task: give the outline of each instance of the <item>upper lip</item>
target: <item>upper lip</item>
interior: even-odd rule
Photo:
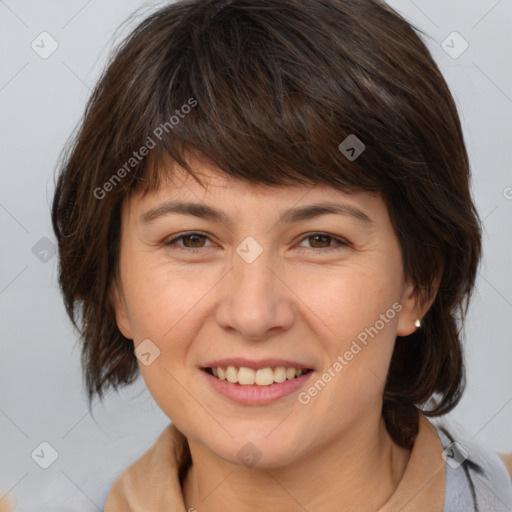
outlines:
[[[273,368],[280,367],[303,369],[314,369],[309,365],[294,361],[276,358],[267,358],[256,361],[240,358],[230,358],[220,359],[209,362],[202,366],[204,368],[211,368],[232,366],[240,368],[241,367],[246,367],[255,370],[262,368],[269,367]]]

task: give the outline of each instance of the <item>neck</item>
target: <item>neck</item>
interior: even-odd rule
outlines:
[[[378,416],[340,434],[337,438],[328,440],[321,446],[316,445],[304,456],[288,465],[276,468],[249,468],[229,463],[217,457],[204,445],[189,440],[192,463],[183,485],[183,492],[186,510],[195,509],[200,512],[224,512],[229,509],[241,512],[254,512],[264,510],[283,512],[302,509],[311,511],[334,512],[346,511],[375,512],[386,503],[398,485],[404,473],[410,455],[409,451],[396,445],[389,436],[382,417]]]

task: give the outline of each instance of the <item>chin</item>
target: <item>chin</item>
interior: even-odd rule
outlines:
[[[281,437],[277,435],[271,439],[265,433],[260,436],[254,436],[242,435],[233,439],[228,441],[228,445],[220,449],[214,451],[218,456],[232,464],[243,467],[258,469],[269,469],[282,467],[294,463],[299,455],[297,448],[298,442],[293,439],[288,435]]]

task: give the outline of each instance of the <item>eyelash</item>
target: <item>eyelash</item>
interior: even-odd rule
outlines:
[[[339,244],[337,247],[319,248],[318,249],[312,248],[310,249],[317,252],[329,253],[333,251],[337,251],[343,248],[349,247],[352,245],[345,240],[322,232],[313,232],[308,234],[301,239],[301,242],[310,238],[317,236],[322,236],[335,241]],[[174,244],[176,250],[191,253],[197,253],[208,247],[194,248],[187,248],[176,245],[176,242],[185,238],[196,235],[209,239],[207,234],[199,232],[189,232],[180,235],[164,243],[165,246],[173,246]]]

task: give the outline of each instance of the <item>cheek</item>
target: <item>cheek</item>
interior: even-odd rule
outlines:
[[[172,267],[160,262],[153,263],[151,255],[138,254],[138,257],[126,262],[124,280],[127,299],[128,313],[135,340],[147,337],[162,341],[169,337],[169,331],[177,328],[211,287],[208,279],[200,279],[187,269]]]
[[[164,267],[141,267],[137,274],[133,273],[131,280],[129,309],[133,335],[137,346],[142,340],[150,339],[158,348],[160,354],[148,367],[139,361],[140,373],[152,397],[162,410],[171,417],[170,413],[178,411],[193,413],[193,406],[189,396],[184,390],[187,380],[187,357],[190,340],[195,338],[197,327],[197,304],[205,292],[198,287],[192,277],[185,278],[178,273],[166,271]]]
[[[204,273],[200,275],[184,268],[176,269],[163,264],[146,264],[142,259],[126,267],[126,283],[125,289],[131,328],[136,347],[143,340],[149,339],[158,347],[159,355],[150,366],[146,366],[139,361],[140,372],[148,388],[156,401],[164,410],[169,409],[164,404],[169,400],[173,401],[180,400],[180,383],[185,382],[190,364],[189,358],[191,344],[196,337],[203,324],[208,294],[218,280]],[[169,394],[169,389],[175,389],[174,393]],[[179,405],[184,407],[188,404],[184,402]]]
[[[369,264],[332,269],[328,272],[324,271],[296,277],[293,281],[296,294],[310,312],[309,315],[315,323],[315,330],[320,339],[330,340],[340,348],[379,321],[378,330],[387,331],[396,324],[392,320],[396,315],[393,309],[386,318],[387,322],[382,326],[379,320],[393,305],[399,297],[400,285],[393,272],[376,263],[373,265]]]
[[[313,322],[316,335],[323,346],[326,356],[325,367],[319,377],[333,392],[322,393],[327,407],[339,407],[342,401],[348,407],[362,410],[382,392],[394,345],[398,315],[402,305],[398,303],[400,285],[393,270],[391,271],[384,265],[376,264],[363,267],[338,269],[328,275],[311,276],[299,293],[304,294],[308,291],[306,303],[314,315],[309,315]],[[316,386],[321,390],[322,384]]]

